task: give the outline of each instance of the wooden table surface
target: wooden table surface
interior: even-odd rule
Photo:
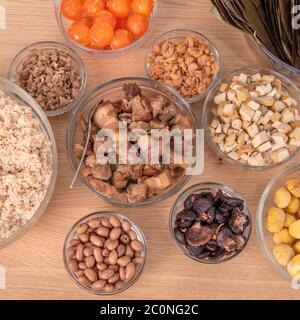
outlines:
[[[126,291],[110,298],[118,299],[299,299],[300,292],[291,288],[290,284],[277,273],[266,259],[259,247],[254,224],[251,239],[244,252],[231,262],[217,265],[207,265],[198,263],[184,256],[177,248],[171,237],[168,224],[169,210],[176,196],[156,205],[140,209],[127,209],[117,208],[97,199],[78,183],[72,191],[68,187],[72,177],[72,172],[68,163],[64,144],[68,114],[51,120],[57,142],[59,155],[59,175],[54,195],[50,204],[40,220],[20,239],[10,246],[0,251],[0,264],[5,265],[7,276],[7,290],[0,290],[0,299],[110,299],[85,293],[73,284],[65,271],[62,260],[62,247],[66,234],[74,222],[88,213],[99,210],[118,210],[132,218],[144,231],[149,244],[148,261],[141,277],[135,285]],[[175,28],[188,28],[199,31],[209,37],[219,49],[223,63],[223,72],[244,66],[257,64],[241,33],[225,25],[210,15],[210,0],[158,0],[159,4],[158,16],[154,31],[155,35]],[[52,0],[0,0],[0,4],[5,6],[7,13],[7,30],[0,30],[0,75],[6,77],[9,65],[15,54],[25,46],[33,42],[44,40],[63,41],[55,20]],[[246,172],[225,163],[221,163],[218,158],[206,145],[204,174],[192,178],[189,185],[205,181],[213,181],[225,184],[237,190],[246,200],[251,210],[254,222],[259,199],[268,181],[280,169],[260,173]],[[126,76],[144,76],[144,60],[147,43],[140,48],[130,54],[120,58],[99,60],[83,56],[88,74],[88,90],[104,81]],[[198,116],[202,106],[200,102],[192,106]]]

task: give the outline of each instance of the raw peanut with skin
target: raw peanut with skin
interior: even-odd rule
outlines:
[[[84,243],[85,248],[88,248],[95,247],[91,242],[88,242]]]
[[[84,271],[82,270],[78,270],[74,272],[74,275],[78,278],[82,276],[84,276]]]
[[[76,252],[76,248],[74,247],[69,247],[67,250],[67,257],[70,258],[74,256]]]
[[[123,256],[125,253],[126,248],[124,244],[119,244],[117,248],[117,252],[119,257]]]
[[[130,238],[130,240],[136,240],[137,239],[137,235],[135,231],[134,230],[130,230],[128,233],[128,234]]]
[[[126,245],[127,244],[130,242],[130,238],[128,234],[123,233],[120,237],[120,242]]]
[[[108,283],[104,280],[98,280],[92,284],[92,289],[99,291],[103,289],[106,285]]]
[[[119,271],[119,267],[121,267],[117,264],[113,264],[115,265],[111,265],[107,268],[110,269],[115,270],[113,271],[117,273]]]
[[[138,258],[136,257],[141,257],[142,255],[142,253],[140,252],[135,252],[135,257]]]
[[[95,264],[95,258],[92,256],[88,256],[86,259],[86,264],[88,268],[93,268]]]
[[[123,231],[128,233],[131,229],[131,225],[128,220],[123,220],[121,224],[122,226]]]
[[[122,233],[122,229],[119,227],[115,227],[117,228],[113,228],[110,233],[109,236],[109,237],[112,241],[117,240],[118,240],[120,236]]]
[[[108,279],[108,283],[113,284],[115,284],[119,279],[120,278],[119,273],[115,273],[112,277]]]
[[[103,271],[107,269],[107,265],[104,263],[98,263],[96,266],[99,271]]]
[[[95,247],[94,246],[90,246],[92,247],[85,248],[83,252],[84,256],[87,257],[91,256],[95,253],[94,252]]]
[[[88,226],[93,229],[95,229],[97,228],[101,225],[101,221],[99,219],[95,218],[96,219],[92,219],[88,222]]]
[[[130,263],[126,266],[125,273],[125,277],[126,281],[128,281],[132,279],[135,274],[136,269],[134,263]]]
[[[131,258],[127,256],[122,256],[124,257],[120,257],[117,261],[118,265],[123,266],[121,267],[125,267],[130,263],[131,259]]]
[[[109,256],[110,252],[111,251],[107,248],[105,248],[102,250],[102,254],[104,258],[107,258]]]
[[[135,251],[139,252],[143,252],[144,250],[144,245],[138,240],[132,240],[130,244],[131,248]]]
[[[100,279],[104,280],[108,280],[110,278],[114,275],[114,271],[111,269],[107,269],[101,272],[101,274]]]
[[[86,233],[86,232],[88,229],[88,225],[84,223],[84,224],[79,225],[76,230],[77,234],[81,234]]]
[[[69,268],[71,272],[79,271],[78,270],[78,262],[74,259],[70,259],[68,265]]]
[[[120,280],[116,282],[115,285],[115,289],[117,290],[122,288],[122,286],[123,288],[125,284],[124,281]]]
[[[83,285],[90,287],[92,284],[92,282],[84,276],[82,276],[78,278],[79,282]]]
[[[85,233],[90,234],[94,232],[94,228],[88,228],[87,232]]]
[[[93,234],[93,235],[90,236],[90,242],[94,245],[98,247],[103,247],[104,244],[101,238],[100,237]]]
[[[121,222],[118,217],[114,216],[111,216],[109,219],[109,221],[113,227],[118,228],[116,227],[121,227]]]
[[[103,237],[108,237],[109,233],[110,233],[110,229],[106,227],[100,226],[98,229],[97,227],[96,234]]]
[[[107,244],[111,241],[109,238],[105,240],[104,244],[104,248],[107,248]]]
[[[114,251],[111,251],[108,258],[109,264],[114,265],[117,263],[118,259],[118,254],[116,250],[112,250]]]
[[[96,247],[93,252],[94,257],[97,263],[99,263],[103,262],[104,259],[102,254],[102,250],[100,248]]]
[[[131,258],[133,258],[135,254],[135,253],[129,244],[126,245],[125,255]]]
[[[114,287],[112,284],[108,284],[104,287],[104,291],[108,292],[113,291]]]
[[[79,269],[84,270],[87,268],[86,262],[82,261],[84,262],[80,262],[78,265]]]
[[[127,280],[126,279],[125,267],[123,267],[121,266],[119,270],[120,279],[123,281]]]
[[[108,250],[113,251],[111,250],[115,250],[118,246],[119,242],[118,244],[118,240],[112,240],[108,239],[110,240],[108,241],[106,246]]]
[[[77,239],[72,239],[69,243],[69,247],[76,246],[81,242]]]
[[[98,277],[96,272],[92,269],[90,268],[88,268],[84,270],[84,275],[85,273],[86,278],[92,282],[95,282],[96,281]]]
[[[105,227],[110,228],[114,227],[113,226],[110,222],[108,218],[102,218],[101,220],[101,224]]]
[[[77,245],[76,252],[76,260],[80,262],[81,261],[83,261],[84,255],[83,256],[84,245],[80,243],[80,244]]]
[[[144,264],[144,258],[142,257],[137,257],[135,258],[131,261],[135,264],[142,264],[140,265]]]
[[[81,233],[83,234],[79,234],[78,237],[79,240],[84,243],[89,242],[90,237],[89,236],[87,233]]]

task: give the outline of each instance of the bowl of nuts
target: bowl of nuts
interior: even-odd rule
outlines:
[[[207,142],[219,157],[233,164],[246,169],[262,170],[275,167],[289,160],[299,151],[300,141],[300,125],[299,100],[300,92],[294,83],[280,73],[267,69],[252,67],[250,68],[243,68],[229,73],[215,83],[205,101],[202,118],[202,124],[204,128]]]
[[[249,210],[244,200],[235,191],[228,187],[217,183],[207,182],[191,186],[180,195],[176,200],[170,212],[169,224],[171,233],[177,245],[184,254],[193,259],[199,262],[210,264],[225,262],[231,260],[244,250],[250,237],[252,224],[251,215]]]
[[[129,207],[153,204],[163,200],[176,193],[190,178],[187,169],[195,166],[191,163],[173,161],[177,154],[175,149],[174,142],[170,140],[169,149],[164,152],[161,139],[156,139],[155,132],[173,132],[173,129],[177,131],[180,141],[184,140],[184,133],[190,130],[194,131],[198,126],[197,121],[187,102],[180,97],[175,91],[164,85],[147,78],[123,78],[107,82],[97,87],[84,97],[80,104],[73,113],[67,132],[67,147],[68,157],[72,168],[75,172],[82,157],[84,158],[79,177],[80,181],[96,196],[115,205]],[[86,152],[83,151],[89,134],[90,138]],[[169,159],[164,162],[162,156],[169,152]],[[154,162],[149,158],[150,154],[158,159]],[[92,110],[91,127],[88,120]],[[112,139],[104,136],[112,132]],[[192,149],[195,144],[191,141]]]
[[[294,163],[277,174],[269,183],[265,189],[261,197],[257,213],[256,220],[257,233],[261,248],[268,259],[279,273],[285,276],[293,285],[293,281],[299,281],[300,277],[300,167],[299,163]]]
[[[220,57],[217,49],[213,43],[205,36],[195,31],[184,29],[175,29],[162,34],[155,38],[148,48],[146,56],[145,71],[147,76],[152,79],[163,83],[173,88],[185,99],[190,103],[203,99],[218,78],[220,73],[221,65]]]
[[[65,268],[73,281],[82,289],[94,294],[101,295],[118,293],[127,289],[135,283],[142,273],[145,263],[147,252],[147,246],[145,237],[141,229],[133,222],[128,218],[118,213],[112,212],[95,212],[84,217],[74,224],[67,236],[65,242],[63,252]]]

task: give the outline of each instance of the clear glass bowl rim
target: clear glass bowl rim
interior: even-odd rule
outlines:
[[[215,83],[218,79],[221,73],[222,65],[221,59],[219,51],[213,42],[206,36],[196,31],[188,29],[173,29],[166,32],[160,34],[155,37],[150,44],[146,52],[144,69],[146,76],[150,79],[152,79],[149,72],[149,64],[147,61],[149,55],[153,50],[154,46],[161,43],[166,38],[172,39],[177,38],[185,37],[189,35],[193,35],[198,38],[206,40],[209,44],[209,46],[212,50],[217,62],[219,66],[219,70],[214,76],[210,85],[207,90],[206,90],[200,95],[195,96],[191,98],[187,98],[181,97],[191,104],[198,101],[204,98],[209,92]],[[169,86],[172,89],[176,91],[173,87]]]
[[[154,0],[155,5],[151,14],[149,18],[149,26],[147,31],[144,35],[127,47],[115,50],[99,50],[86,47],[80,44],[69,38],[66,31],[62,21],[62,17],[60,11],[60,7],[62,0],[54,0],[55,15],[61,33],[66,41],[70,43],[75,50],[79,50],[81,53],[100,58],[112,58],[117,57],[128,54],[135,49],[141,46],[150,36],[153,30],[157,14],[158,8],[158,0]]]
[[[298,69],[282,60],[276,56],[265,46],[263,44],[258,38],[256,35],[256,33],[255,31],[253,35],[250,34],[251,38],[255,40],[254,41],[259,47],[266,55],[277,63],[281,65],[289,71],[295,73],[299,76],[300,76],[300,69]]]
[[[83,61],[78,53],[70,47],[64,44],[54,41],[38,41],[40,42],[35,42],[28,45],[19,51],[15,56],[11,62],[9,66],[8,77],[12,82],[13,80],[14,74],[18,66],[26,56],[32,49],[51,48],[59,49],[65,51],[69,56],[71,52],[71,58],[76,64],[82,80],[80,91],[78,97],[65,107],[56,110],[50,111],[42,111],[49,117],[53,117],[61,115],[68,112],[72,109],[75,108],[82,98],[84,96],[87,83],[87,72]]]
[[[86,94],[77,106],[73,111],[71,118],[68,125],[66,136],[66,146],[68,158],[69,163],[74,173],[76,172],[77,166],[75,166],[72,160],[72,154],[73,150],[72,145],[72,134],[77,118],[78,114],[81,110],[81,106],[88,102],[94,95],[98,91],[115,84],[124,82],[129,81],[127,82],[141,81],[147,84],[154,86],[159,87],[167,92],[170,91],[185,107],[185,113],[189,116],[193,123],[194,129],[198,129],[199,125],[196,117],[189,104],[173,89],[165,85],[155,81],[151,79],[140,77],[125,77],[112,80],[105,82],[98,86],[94,87],[91,91]],[[131,203],[121,202],[112,198],[106,196],[95,191],[88,183],[88,182],[79,175],[78,178],[84,186],[96,196],[102,200],[120,207],[140,207],[155,204],[164,200],[174,195],[190,180],[191,176],[184,175],[180,182],[176,186],[166,193],[161,196],[155,197],[143,202],[137,203]]]
[[[65,269],[72,281],[80,288],[90,293],[98,295],[111,295],[119,293],[125,291],[136,283],[142,274],[147,260],[147,241],[144,233],[138,225],[125,215],[114,211],[97,211],[86,215],[75,222],[70,229],[65,239],[63,249],[63,260]],[[94,217],[107,217],[110,216],[117,216],[121,220],[128,220],[132,226],[133,230],[137,232],[138,238],[143,243],[144,247],[144,263],[131,281],[130,281],[123,287],[117,290],[111,292],[99,291],[98,292],[83,285],[77,280],[76,276],[72,274],[68,267],[68,263],[66,253],[69,241],[77,226],[85,221],[89,221]]]
[[[282,80],[290,86],[294,90],[299,94],[293,98],[297,100],[299,109],[300,105],[300,91],[296,85],[289,79],[281,73],[268,68],[266,68],[255,66],[250,67],[244,67],[231,71],[230,71],[217,80],[206,97],[204,102],[202,116],[202,126],[205,131],[205,138],[208,144],[217,156],[238,167],[244,169],[256,171],[262,171],[272,169],[280,166],[293,158],[299,151],[300,147],[297,147],[294,151],[290,153],[289,157],[278,163],[273,164],[265,166],[255,166],[247,164],[243,164],[237,160],[232,159],[219,148],[217,144],[213,142],[209,131],[208,116],[212,106],[208,104],[212,95],[215,95],[218,89],[222,82],[226,82],[226,78],[227,79],[231,77],[237,73],[244,73],[253,74],[258,72],[263,73],[274,75]]]
[[[169,229],[173,239],[176,245],[180,250],[182,252],[188,257],[198,262],[211,265],[212,264],[219,264],[227,262],[233,259],[237,256],[244,251],[248,243],[252,233],[252,221],[251,212],[246,202],[243,197],[232,188],[223,184],[214,182],[203,182],[201,183],[195,184],[181,192],[174,202],[171,208],[169,215]],[[183,202],[190,194],[214,190],[218,190],[219,189],[230,194],[235,197],[239,198],[244,201],[244,211],[249,219],[249,225],[245,228],[248,228],[248,236],[244,245],[242,249],[235,254],[224,259],[213,261],[205,260],[201,260],[189,254],[188,251],[184,251],[183,247],[179,244],[175,237],[174,232],[173,217],[175,217],[178,212],[176,209],[179,203]]]
[[[279,264],[274,257],[272,251],[270,251],[264,237],[264,222],[265,210],[264,212],[265,203],[268,198],[269,194],[273,187],[281,177],[290,172],[299,169],[300,171],[300,161],[293,163],[283,169],[274,176],[268,183],[263,192],[258,205],[256,216],[256,230],[258,241],[262,251],[267,259],[270,261],[275,269],[286,278],[292,281],[293,278],[291,276],[284,267]]]
[[[4,241],[0,243],[0,250],[10,245],[22,237],[39,219],[47,207],[52,197],[55,187],[57,178],[58,166],[58,158],[56,142],[53,132],[52,128],[46,116],[40,107],[34,99],[25,91],[14,83],[7,79],[0,77],[0,90],[4,90],[6,92],[14,94],[17,98],[25,101],[24,105],[30,106],[33,111],[34,116],[39,120],[40,124],[52,145],[52,175],[45,195],[43,200],[38,208],[30,220],[20,229],[9,238]]]

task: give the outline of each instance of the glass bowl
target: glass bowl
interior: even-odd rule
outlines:
[[[9,67],[8,78],[12,81],[14,81],[15,72],[16,72],[19,66],[22,61],[31,51],[45,49],[56,49],[61,50],[65,52],[70,56],[77,66],[80,75],[82,80],[80,91],[78,97],[65,107],[56,110],[50,111],[44,111],[48,117],[52,117],[60,115],[68,112],[75,107],[84,95],[87,82],[87,75],[85,67],[83,61],[79,55],[71,48],[60,43],[52,41],[41,41],[43,42],[38,42],[30,44],[19,52],[14,58],[11,63]]]
[[[255,34],[253,35],[245,33],[246,41],[251,50],[255,52],[260,59],[262,63],[271,68],[283,74],[290,79],[300,88],[300,70],[294,67],[283,61],[277,57],[262,44],[256,36]]]
[[[261,171],[274,168],[279,166],[288,161],[292,159],[299,150],[300,146],[288,155],[283,161],[265,166],[257,166],[246,164],[244,164],[237,160],[231,158],[221,150],[217,144],[213,142],[209,129],[209,125],[213,117],[211,109],[214,104],[214,98],[217,94],[221,84],[230,81],[232,77],[241,74],[239,73],[244,73],[252,75],[259,73],[273,75],[280,79],[282,83],[282,90],[287,92],[297,101],[299,112],[300,110],[300,92],[294,83],[282,74],[267,68],[251,67],[246,67],[248,68],[243,68],[230,72],[226,74],[215,83],[206,98],[204,103],[202,117],[202,125],[204,129],[205,133],[205,138],[208,144],[218,157],[240,168],[245,169]]]
[[[32,109],[34,115],[41,125],[41,127],[49,141],[51,142],[52,146],[52,175],[49,182],[48,189],[43,199],[35,213],[29,221],[20,229],[9,238],[1,242],[0,243],[0,250],[16,241],[36,223],[46,208],[52,196],[55,187],[57,175],[58,167],[58,162],[57,149],[54,135],[50,124],[47,118],[35,100],[26,92],[15,84],[8,80],[0,77],[0,90],[19,103],[23,105],[28,106]]]
[[[278,263],[273,254],[272,250],[275,245],[272,236],[274,235],[266,229],[266,214],[269,208],[274,207],[274,197],[275,193],[280,187],[284,187],[287,180],[291,178],[300,178],[300,163],[296,162],[285,168],[276,175],[271,180],[266,187],[260,199],[257,211],[256,218],[256,224],[257,234],[260,246],[263,252],[274,268],[282,275],[290,281],[291,283],[293,279],[291,275],[287,272],[286,268]]]
[[[147,32],[141,37],[128,46],[120,49],[114,50],[100,50],[91,48],[81,45],[69,37],[67,32],[67,28],[71,25],[72,21],[64,17],[61,12],[61,6],[62,0],[54,0],[55,13],[57,22],[60,30],[65,40],[69,42],[75,50],[82,54],[85,54],[97,58],[110,58],[122,56],[132,52],[139,47],[148,39],[152,32],[154,26],[157,13],[158,1],[154,0],[154,7],[152,12],[149,18],[149,26]]]
[[[208,43],[211,51],[216,59],[217,63],[219,66],[219,70],[214,76],[210,85],[207,90],[200,95],[190,98],[182,97],[190,104],[200,100],[204,98],[210,90],[218,78],[220,74],[221,70],[221,62],[220,55],[218,50],[215,46],[212,41],[202,34],[198,32],[192,30],[184,29],[175,29],[162,34],[154,38],[147,50],[145,61],[145,72],[147,77],[151,79],[150,70],[150,64],[148,60],[148,56],[152,53],[155,46],[160,44],[164,41],[174,39],[178,39],[185,38],[191,35],[201,40],[206,40]]]
[[[235,191],[229,187],[218,183],[212,182],[203,182],[192,186],[182,192],[175,201],[170,211],[169,220],[169,226],[171,234],[177,246],[185,255],[194,260],[198,262],[209,264],[216,264],[226,262],[233,259],[242,252],[245,248],[249,240],[251,233],[252,227],[252,223],[251,214],[249,209],[244,199]],[[224,256],[220,259],[215,261],[206,259],[200,259],[196,257],[191,255],[185,246],[179,243],[176,239],[174,234],[174,230],[176,219],[177,214],[184,209],[184,202],[188,196],[195,193],[197,194],[203,192],[210,192],[215,195],[218,190],[222,190],[226,195],[244,200],[244,213],[248,216],[249,220],[249,224],[245,229],[243,235],[246,239],[244,246],[240,250]]]
[[[199,127],[195,116],[188,103],[179,96],[176,91],[164,85],[150,79],[134,77],[129,77],[127,78],[122,78],[110,81],[96,87],[83,98],[78,106],[73,112],[67,130],[66,145],[69,162],[74,172],[75,172],[78,166],[79,162],[73,151],[73,145],[82,138],[79,134],[80,128],[79,130],[81,116],[88,114],[92,107],[93,107],[102,100],[106,101],[111,100],[118,100],[124,96],[122,88],[124,84],[133,83],[137,84],[141,89],[145,96],[162,95],[173,103],[183,114],[187,115],[191,119],[194,130]],[[130,207],[149,205],[157,203],[173,195],[183,187],[187,183],[190,178],[190,176],[183,174],[183,175],[178,182],[162,192],[160,195],[138,203],[132,203],[122,202],[95,191],[88,182],[82,175],[79,175],[79,179],[87,189],[99,198],[108,202],[114,205]]]
[[[97,295],[109,295],[116,294],[128,289],[130,287],[138,280],[142,273],[146,262],[147,254],[147,244],[145,236],[143,232],[140,227],[127,217],[119,213],[115,212],[95,212],[85,216],[76,222],[71,228],[65,240],[63,250],[63,255],[64,265],[67,272],[71,279],[77,286],[86,291]],[[119,289],[115,289],[114,291],[109,292],[103,291],[105,290],[98,291],[88,287],[80,283],[75,275],[69,270],[67,253],[68,245],[70,241],[73,237],[77,226],[81,224],[89,221],[94,218],[99,218],[110,217],[115,216],[121,220],[127,220],[130,222],[132,229],[137,233],[137,238],[144,246],[144,251],[141,257],[144,257],[144,261],[143,265],[139,265],[139,267],[134,277],[130,281],[125,284],[125,286]]]

